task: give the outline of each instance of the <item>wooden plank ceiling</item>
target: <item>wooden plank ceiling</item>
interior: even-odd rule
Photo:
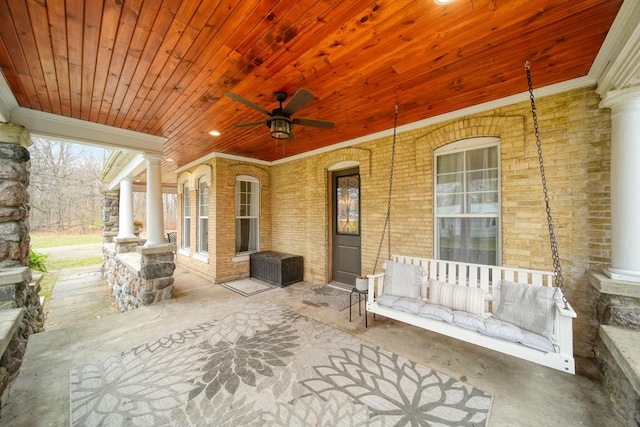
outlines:
[[[526,91],[525,58],[530,58],[536,88],[586,75],[623,0],[459,0],[442,7],[429,0],[303,0],[299,1],[215,0],[1,0],[0,5],[0,66],[20,106],[168,138],[163,153],[175,161],[162,167],[174,169],[215,151],[270,161],[283,157],[282,146],[269,136],[267,127],[234,128],[236,123],[264,120],[266,116],[223,95],[229,90],[269,110],[277,107],[273,92],[284,91],[291,95],[301,86],[311,91],[316,97],[294,116],[334,121],[335,129],[327,130],[295,126],[296,139],[285,143],[284,156],[290,156],[391,128],[395,103],[400,105],[400,125]],[[211,130],[218,130],[222,136],[209,136]]]

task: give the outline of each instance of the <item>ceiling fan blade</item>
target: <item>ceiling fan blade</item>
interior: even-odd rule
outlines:
[[[332,129],[336,124],[333,122],[322,120],[302,118],[296,118],[292,120],[294,124],[304,126],[314,127],[324,129]]]
[[[267,120],[263,120],[263,121],[250,122],[238,124],[235,124],[234,127],[236,127],[241,128],[254,126],[259,125],[263,125],[267,123]]]
[[[238,95],[231,92],[228,92],[224,94],[230,98],[247,106],[265,114],[269,116],[271,116],[271,112]]]
[[[293,96],[283,110],[284,111],[289,114],[292,115],[301,109],[309,102],[315,97],[311,92],[304,88],[300,88]]]

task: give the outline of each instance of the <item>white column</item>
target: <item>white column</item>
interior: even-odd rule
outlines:
[[[640,90],[630,90],[611,91],[607,93],[602,102],[601,106],[611,108],[611,163],[610,172],[611,194],[611,265],[606,273],[613,279],[625,281],[640,282],[640,97]]]
[[[126,177],[121,179],[120,183],[119,204],[119,230],[117,238],[135,238],[133,220],[133,193],[132,178]]]
[[[161,162],[162,156],[144,154],[147,164],[147,204],[146,208],[147,214],[147,241],[144,247],[152,247],[165,245],[164,232],[163,204],[162,197]]]

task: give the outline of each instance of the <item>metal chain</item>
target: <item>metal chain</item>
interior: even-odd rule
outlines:
[[[549,232],[551,247],[555,276],[556,286],[561,289],[562,295],[562,299],[566,310],[568,305],[561,268],[560,258],[558,249],[557,242],[550,205],[545,172],[538,122],[532,81],[529,60],[525,60],[525,66],[528,83],[533,121],[540,167],[544,197],[546,209]]]
[[[373,273],[375,275],[381,251],[382,246],[386,232],[388,232],[388,259],[391,259],[391,203],[394,169],[396,145],[396,138],[398,114],[399,107],[396,103],[395,108],[393,136],[391,158],[390,174],[388,199],[386,219],[384,224],[380,242],[377,253],[373,269]]]

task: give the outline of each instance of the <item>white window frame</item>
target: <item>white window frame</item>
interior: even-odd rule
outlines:
[[[197,189],[198,211],[198,252],[202,254],[208,254],[208,210],[209,188],[208,184],[205,178],[199,178]],[[206,220],[207,225],[203,227],[203,220]]]
[[[190,249],[190,245],[191,243],[190,239],[191,221],[191,210],[190,189],[188,183],[185,183],[183,187],[182,226],[182,249]]]
[[[501,165],[500,138],[494,137],[478,137],[455,141],[433,151],[433,210],[434,258],[440,259],[440,247],[439,220],[442,218],[495,218],[496,224],[496,266],[502,265],[501,228],[502,221],[501,194],[501,177],[502,179]],[[437,203],[437,165],[438,157],[444,155],[461,152],[465,152],[490,147],[497,147],[497,157],[498,193],[498,206],[496,214],[485,213],[477,214],[464,213],[460,214],[439,214]]]
[[[255,177],[248,175],[236,175],[236,183],[234,191],[235,198],[234,207],[235,205],[234,226],[234,244],[236,248],[238,245],[237,223],[239,219],[256,219],[256,227],[255,234],[256,246],[254,250],[251,250],[239,252],[236,251],[236,258],[233,260],[243,260],[248,259],[248,255],[252,253],[260,250],[260,181]],[[249,215],[239,216],[239,204],[240,200],[239,193],[239,182],[248,182],[253,183],[252,188],[256,188],[255,195],[252,191],[252,200],[255,205],[255,215]]]

